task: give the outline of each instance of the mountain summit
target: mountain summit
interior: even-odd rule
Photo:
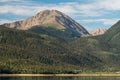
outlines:
[[[104,34],[107,30],[108,29],[100,28],[98,29],[96,29],[90,32],[90,35],[95,36]]]
[[[15,28],[23,30],[27,30],[35,26],[38,26],[51,27],[61,30],[65,31],[63,30],[67,29],[74,33],[75,32],[79,33],[80,36],[88,35],[89,34],[87,30],[78,23],[71,18],[65,14],[59,11],[55,10],[44,10],[40,12],[36,14],[36,15],[29,18],[25,20],[15,22],[11,23],[7,23],[3,24],[3,26],[11,28]]]

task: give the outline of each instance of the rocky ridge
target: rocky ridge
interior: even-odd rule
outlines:
[[[104,34],[107,30],[108,29],[100,28],[98,29],[96,29],[90,32],[90,35],[95,36]]]

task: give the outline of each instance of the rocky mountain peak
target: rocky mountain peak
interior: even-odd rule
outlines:
[[[89,34],[85,28],[81,26],[81,25],[65,14],[59,11],[55,10],[44,10],[40,12],[36,14],[36,15],[29,18],[25,20],[21,21],[19,21],[12,23],[2,24],[6,27],[13,28],[15,28],[23,30],[27,30],[35,26],[40,26],[49,27],[54,26],[54,28],[62,30],[67,29],[71,30],[71,32],[78,32],[81,36],[82,34],[82,36],[87,34],[87,35]]]
[[[107,30],[108,29],[102,28],[98,28],[100,29],[96,29],[90,32],[90,35],[95,36],[104,34]]]
[[[38,12],[36,16],[43,15],[43,16],[47,16],[52,15],[57,16],[61,15],[60,16],[64,14],[65,16],[65,14],[57,10],[42,10],[44,11],[40,11],[39,14]]]

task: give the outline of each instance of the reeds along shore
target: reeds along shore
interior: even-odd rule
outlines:
[[[0,74],[0,76],[6,77],[11,76],[120,76],[120,74]]]

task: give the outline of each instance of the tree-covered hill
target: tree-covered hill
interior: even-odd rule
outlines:
[[[46,30],[48,31],[44,32],[45,29],[39,29],[38,33],[37,33],[30,31],[25,31],[13,29],[11,29],[0,26],[0,73],[78,73],[87,72],[85,73],[92,72],[118,72],[120,68],[119,69],[120,63],[120,47],[119,43],[120,39],[119,37],[120,31],[119,33],[120,28],[120,24],[118,21],[118,23],[112,26],[104,35],[98,36],[92,36],[80,38],[74,38],[74,40],[67,42],[65,41],[69,38],[73,38],[72,37],[68,37],[62,33],[57,32],[57,31],[52,29],[48,29]],[[67,38],[64,42],[63,38],[64,36],[64,39]],[[53,32],[49,31],[53,30]]]
[[[0,29],[0,34],[1,38],[0,45],[0,73],[70,73],[74,71],[75,70],[80,70],[80,71],[85,68],[89,65],[89,68],[92,68],[91,63],[95,65],[97,63],[93,63],[96,62],[101,63],[101,60],[98,58],[94,56],[87,53],[83,54],[83,55],[75,53],[74,53],[73,49],[69,46],[69,44],[57,38],[44,34],[37,34],[25,31],[6,28],[5,28],[1,26]],[[82,67],[84,68],[81,68]]]

